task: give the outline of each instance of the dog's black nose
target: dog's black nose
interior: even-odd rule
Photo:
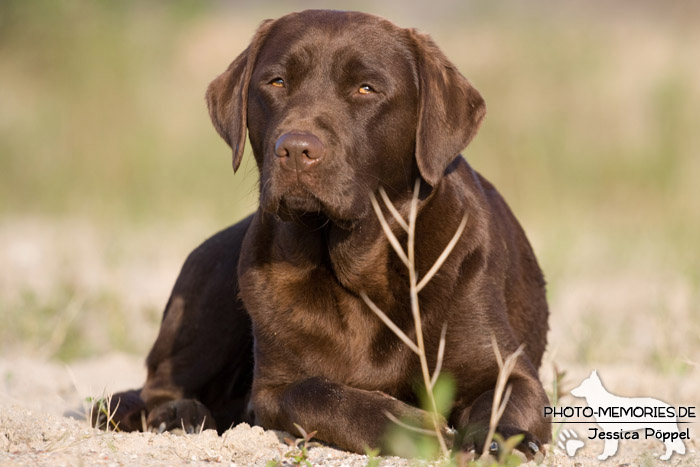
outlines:
[[[306,133],[287,133],[279,137],[275,145],[275,153],[284,169],[302,171],[307,169],[319,162],[323,157],[325,152],[325,148],[323,144],[316,136]]]

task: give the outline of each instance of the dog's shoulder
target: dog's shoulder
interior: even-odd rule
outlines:
[[[198,246],[189,254],[182,268],[182,272],[177,281],[176,287],[204,282],[214,273],[229,274],[235,274],[243,240],[251,224],[254,215],[250,215],[237,223],[222,230],[213,235]]]

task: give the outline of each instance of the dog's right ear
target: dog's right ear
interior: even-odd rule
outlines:
[[[213,80],[206,91],[206,99],[211,119],[215,128],[220,135],[232,149],[233,153],[232,162],[234,172],[239,168],[245,145],[247,125],[247,99],[250,80],[258,53],[275,20],[266,20],[259,27],[251,43],[229,66],[226,71]]]

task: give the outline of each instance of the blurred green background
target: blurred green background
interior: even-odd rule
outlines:
[[[212,128],[203,97],[207,85],[244,48],[261,20],[308,7],[357,9],[382,15],[405,27],[416,27],[429,33],[485,97],[489,113],[480,132],[465,154],[473,166],[497,185],[529,234],[547,277],[552,312],[549,356],[561,366],[619,364],[680,376],[695,370],[700,354],[700,124],[700,5],[693,1],[655,2],[487,2],[431,1],[422,6],[399,2],[214,2],[4,1],[0,5],[0,351],[4,354],[30,354],[67,360],[119,350],[145,354],[154,337],[169,290],[187,253],[203,239],[255,209],[258,177],[249,152],[235,177],[231,169],[229,149]]]

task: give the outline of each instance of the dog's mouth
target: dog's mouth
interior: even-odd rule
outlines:
[[[323,204],[318,197],[301,184],[295,184],[282,194],[279,203],[279,211],[290,214],[323,213]]]
[[[268,199],[268,203],[263,203],[264,210],[277,216],[284,221],[290,221],[306,225],[325,224],[330,222],[344,229],[351,229],[357,219],[347,217],[328,206],[322,199],[311,191],[305,186],[301,184],[294,184],[286,190],[274,200]]]
[[[301,171],[282,170],[276,159],[271,157],[266,159],[261,175],[260,207],[266,212],[278,216],[281,220],[305,223],[308,218],[324,219],[340,227],[351,226],[365,215],[370,206],[369,197],[364,195],[360,189],[362,185],[347,173],[354,173],[350,168],[338,163],[334,164],[328,163],[321,166]]]

